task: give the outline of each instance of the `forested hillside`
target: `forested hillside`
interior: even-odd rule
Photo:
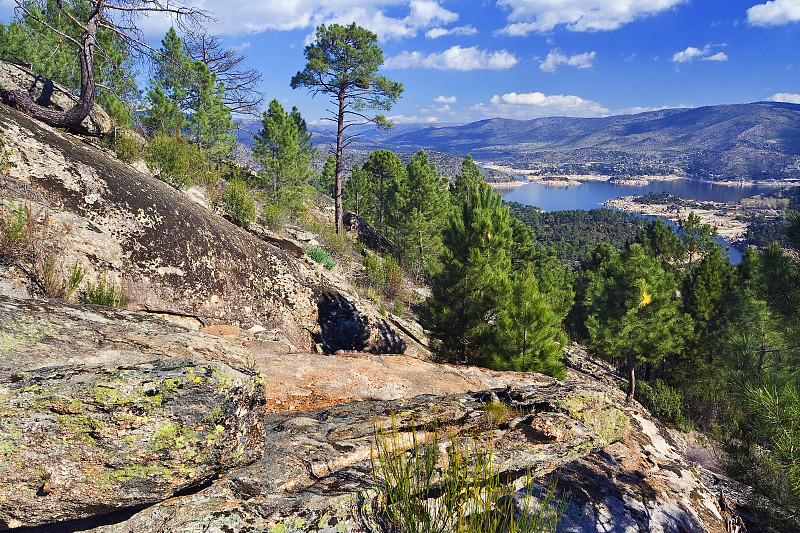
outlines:
[[[157,47],[137,57],[152,70],[145,87],[136,88],[134,42],[102,15],[103,9],[128,9],[99,0],[23,3],[20,19],[0,28],[0,55],[43,71],[77,95],[75,107],[63,111],[36,104],[27,87],[2,88],[3,100],[56,127],[69,130],[98,103],[107,107],[112,120],[97,143],[124,162],[149,171],[156,190],[185,191],[203,216],[178,216],[173,225],[190,228],[200,219],[223,223],[222,237],[276,249],[286,265],[268,296],[290,307],[295,303],[281,276],[297,280],[321,279],[331,270],[355,297],[375,308],[374,312],[425,343],[436,362],[565,377],[564,348],[577,341],[624,377],[628,404],[639,401],[669,425],[713,442],[723,455],[719,468],[753,489],[746,511],[785,531],[800,531],[800,214],[790,209],[781,242],[746,252],[740,265],[732,266],[713,229],[692,213],[673,230],[658,219],[650,222],[612,211],[547,213],[503,202],[474,158],[530,168],[623,174],[670,173],[713,179],[784,179],[800,169],[800,105],[768,103],[671,110],[599,119],[490,120],[454,128],[435,128],[383,136],[377,149],[350,137],[349,125],[389,127],[384,112],[403,94],[403,85],[380,74],[383,61],[377,35],[356,25],[321,25],[290,85],[338,101],[334,154],[322,153],[298,107],[286,108],[274,97],[265,106],[251,84],[234,93],[225,79],[256,79],[232,62],[215,62],[208,53],[210,41],[195,25],[171,27]],[[91,280],[78,262],[68,263],[60,254],[69,233],[50,231],[45,197],[18,184],[11,171],[24,160],[0,131],[0,177],[7,196],[0,204],[0,266],[5,275],[25,278],[34,296],[125,307],[124,287],[106,275],[111,261],[94,259]],[[394,354],[403,350],[384,329],[367,331],[364,315],[322,285],[302,289],[316,300],[298,338],[313,338],[319,353],[360,352],[371,342]],[[253,137],[253,169],[235,162],[236,112],[260,110]],[[226,295],[221,281],[196,305],[211,316],[221,317]],[[163,427],[154,454],[182,448],[178,426]],[[527,430],[536,442],[554,443],[565,436],[546,424]],[[184,269],[153,263],[152,271],[188,283]],[[78,434],[88,441],[101,438],[102,428],[85,421]],[[262,252],[243,252],[229,262],[235,267],[262,259]],[[141,210],[130,227],[161,228]],[[193,262],[213,270],[217,256],[212,250]],[[171,13],[201,25],[204,20],[191,10]],[[90,210],[100,195],[86,193],[80,208]],[[210,443],[214,441],[217,416],[207,424]],[[94,396],[120,398],[98,385]],[[27,67],[5,63],[30,79]],[[301,269],[293,267],[296,258],[310,259]],[[82,44],[96,40],[103,54]],[[232,58],[240,57],[237,50],[217,50]],[[80,409],[58,404],[59,414]],[[153,191],[147,203],[157,205],[160,196]],[[264,266],[257,274],[269,277],[272,267]],[[148,403],[167,401],[154,392]],[[177,388],[197,383],[178,380]]]

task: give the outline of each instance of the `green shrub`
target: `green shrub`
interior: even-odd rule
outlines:
[[[246,182],[238,179],[233,179],[228,185],[223,196],[223,205],[225,214],[236,224],[246,229],[248,228],[255,218],[255,204]]]
[[[404,311],[404,306],[402,301],[398,299],[394,303],[392,309],[392,314],[396,316],[402,316],[402,315]]]
[[[186,189],[196,184],[213,185],[219,180],[219,173],[211,167],[210,163],[197,146],[189,143],[183,138],[170,135],[157,135],[149,141],[145,151],[145,161],[149,169],[158,174],[159,179],[179,189]]]
[[[514,492],[513,485],[501,477],[493,461],[491,444],[475,438],[461,440],[454,436],[450,437],[445,454],[441,453],[439,433],[437,429],[425,435],[419,433],[413,423],[410,434],[400,435],[393,414],[390,430],[375,425],[375,444],[371,456],[372,470],[377,492],[377,513],[392,524],[396,531],[407,533],[438,533],[442,532],[477,533],[494,532],[511,533],[534,532],[554,532],[568,502],[555,498],[555,483],[551,483],[541,501],[516,513],[511,496]]]
[[[307,252],[312,259],[316,262],[320,264],[325,268],[329,270],[333,269],[336,265],[335,261],[333,260],[325,249],[318,246],[312,248],[307,250]]]
[[[88,283],[86,289],[79,295],[79,302],[82,304],[89,304],[102,305],[110,307],[126,307],[128,300],[121,286],[117,284],[108,278],[104,277],[98,279],[96,284]]]
[[[683,395],[677,390],[671,387],[661,380],[657,378],[653,387],[647,382],[643,380],[637,383],[636,397],[654,416],[671,424],[677,429],[684,432],[691,431],[693,427],[692,422],[684,413],[684,402]]]
[[[114,129],[103,136],[101,140],[101,146],[113,150],[118,158],[127,163],[132,163],[142,157],[144,150],[144,146],[136,139],[134,135],[123,130]]]
[[[387,297],[392,298],[396,297],[399,293],[403,283],[401,267],[395,257],[389,255],[384,260],[383,269],[385,273],[385,293]]]

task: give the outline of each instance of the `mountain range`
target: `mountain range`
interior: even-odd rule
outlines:
[[[413,152],[423,148],[461,157],[470,154],[479,162],[535,171],[545,175],[594,173],[621,176],[678,174],[693,178],[717,180],[783,180],[800,178],[800,105],[774,102],[669,109],[599,118],[579,118],[559,117],[519,120],[497,118],[459,125],[403,124],[387,132],[365,128],[349,147],[361,150],[388,149],[397,152]],[[332,130],[314,126],[314,143],[328,146],[333,140]]]

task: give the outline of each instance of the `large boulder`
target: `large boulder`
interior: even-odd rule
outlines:
[[[188,319],[200,326],[222,323],[263,328],[305,352],[316,346],[325,351],[346,350],[403,353],[412,348],[423,355],[426,350],[385,320],[344,283],[337,284],[312,261],[295,257],[297,246],[287,251],[283,242],[258,237],[234,225],[180,191],[125,164],[91,144],[58,132],[6,106],[0,106],[0,137],[13,165],[0,180],[0,195],[24,200],[47,210],[51,221],[63,221],[63,227],[70,229],[64,241],[71,241],[72,259],[83,263],[88,273],[111,274],[120,279],[129,298],[129,308]],[[21,296],[21,289],[5,289],[0,281],[0,291]],[[337,328],[336,320],[348,321],[347,328]]]
[[[0,60],[0,95],[7,91],[18,90],[28,93],[32,100],[41,106],[64,110],[72,108],[78,100],[78,96],[68,89],[54,82],[39,75],[29,68],[18,64]],[[101,107],[95,104],[89,115],[77,126],[73,128],[76,133],[93,136],[100,136],[111,130],[111,119]]]

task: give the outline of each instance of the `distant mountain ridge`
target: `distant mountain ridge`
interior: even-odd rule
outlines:
[[[595,173],[625,176],[652,174],[679,174],[694,178],[720,180],[777,180],[800,179],[800,104],[758,102],[749,104],[720,105],[696,108],[681,108],[599,118],[580,118],[558,117],[528,120],[490,119],[459,126],[404,125],[395,132],[366,134],[354,140],[352,147],[364,150],[384,148],[399,152],[412,152],[420,149],[433,150],[460,156],[471,154],[477,160],[523,169],[537,170],[544,174],[572,174]]]

